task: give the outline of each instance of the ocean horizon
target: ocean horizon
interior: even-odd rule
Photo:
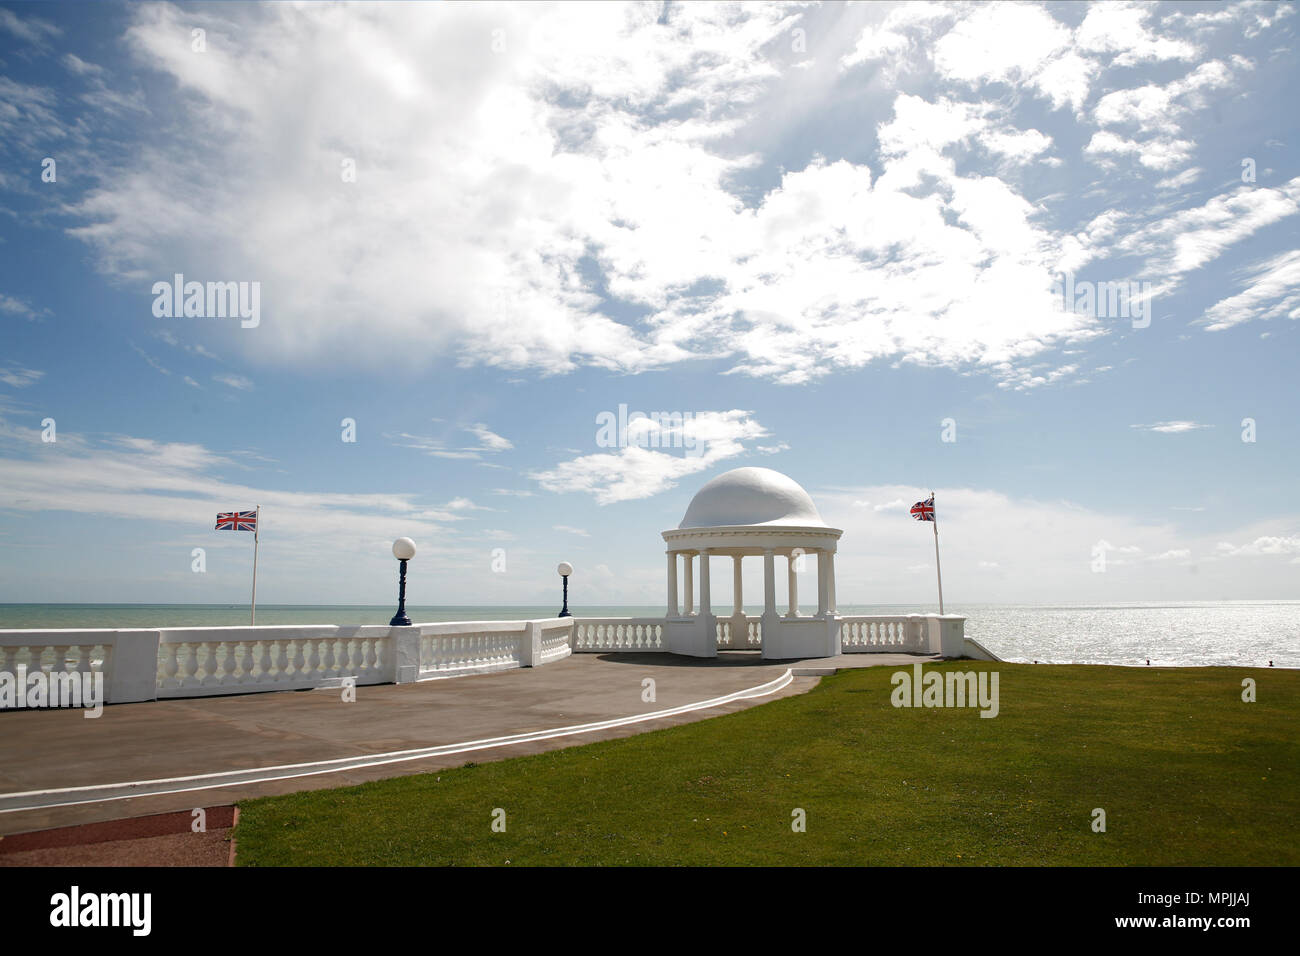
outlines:
[[[1167,666],[1261,666],[1300,667],[1300,600],[1239,601],[1151,602],[1092,604],[959,604],[946,607],[947,612],[967,616],[965,634],[1008,662],[1078,663]],[[237,604],[72,604],[0,603],[0,629],[51,628],[154,628],[247,625],[250,608]],[[258,625],[347,624],[387,624],[394,611],[392,605],[267,605],[257,606]],[[558,609],[551,605],[419,605],[406,608],[413,623],[535,619],[555,616]],[[588,605],[570,608],[576,617],[656,617],[664,614],[663,605]],[[938,612],[933,605],[842,605],[839,616]],[[730,604],[713,609],[720,616],[730,615]],[[761,614],[762,606],[745,606],[748,614]],[[803,613],[811,615],[816,608],[803,607]]]

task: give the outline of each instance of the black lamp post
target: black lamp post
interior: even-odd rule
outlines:
[[[573,572],[572,565],[567,562],[561,562],[558,566],[557,570],[563,580],[563,606],[557,617],[571,617],[567,602],[568,598],[568,578]]]
[[[416,545],[411,538],[402,537],[395,541],[392,548],[393,554],[400,561],[399,582],[399,605],[396,613],[390,622],[390,626],[410,626],[411,622],[405,611],[405,599],[407,563],[416,553]]]

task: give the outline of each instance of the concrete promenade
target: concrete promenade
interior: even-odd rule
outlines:
[[[0,835],[233,803],[256,796],[332,787],[551,750],[704,719],[807,690],[836,668],[907,665],[930,656],[872,653],[806,661],[763,661],[757,652],[725,652],[716,659],[691,659],[659,654],[582,654],[538,668],[415,683],[357,687],[355,702],[344,703],[337,688],[132,703],[106,707],[100,719],[85,719],[81,710],[34,710],[0,715]],[[681,713],[550,737],[544,731],[652,714],[707,701],[774,682],[792,669],[793,681],[774,692]],[[459,751],[403,760],[398,752],[437,747]],[[285,767],[264,774],[244,773],[237,782],[207,775]],[[484,747],[482,742],[525,733],[535,738]],[[644,702],[642,680],[655,680],[656,701]],[[130,796],[137,787],[105,787],[151,780],[146,795]],[[314,762],[342,760],[348,765],[322,773]],[[47,792],[79,787],[96,789],[70,793]]]

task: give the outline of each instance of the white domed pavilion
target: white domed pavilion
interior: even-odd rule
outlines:
[[[842,530],[826,526],[809,494],[790,477],[768,468],[745,467],[729,471],[709,481],[695,494],[678,528],[663,532],[668,560],[667,642],[669,651],[692,656],[716,656],[719,647],[741,648],[758,644],[755,627],[761,627],[761,645],[764,658],[785,659],[835,656],[839,651],[835,609],[834,556]],[[719,621],[711,612],[710,557],[731,556],[733,569],[734,607],[732,617]],[[764,572],[764,611],[757,623],[747,619],[743,611],[742,560],[746,556],[762,557]],[[799,616],[797,573],[811,554],[817,559],[818,609],[814,617]],[[783,616],[776,608],[776,556],[785,557],[789,608]],[[700,559],[697,605],[693,572],[697,555]]]

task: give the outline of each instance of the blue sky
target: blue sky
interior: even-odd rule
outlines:
[[[394,536],[413,536],[412,599],[421,604],[532,603],[554,598],[556,562],[571,560],[580,604],[659,604],[664,594],[661,530],[676,526],[695,488],[728,468],[762,464],[799,480],[843,536],[838,563],[840,603],[933,603],[933,540],[906,507],[935,489],[951,603],[1296,598],[1300,567],[1294,374],[1300,297],[1300,158],[1294,4],[500,5],[0,4],[0,601],[243,602],[249,582],[251,537],[212,531],[216,511],[264,506],[258,597],[268,603],[389,603]],[[189,281],[259,283],[258,317],[157,317],[153,287],[179,272]],[[604,447],[597,418],[620,407],[687,416],[654,447]],[[1083,312],[1062,305],[1065,276],[1076,288],[1131,289],[1133,298]],[[750,599],[761,594],[757,566],[745,569]],[[206,572],[193,572],[192,549],[206,549]]]

